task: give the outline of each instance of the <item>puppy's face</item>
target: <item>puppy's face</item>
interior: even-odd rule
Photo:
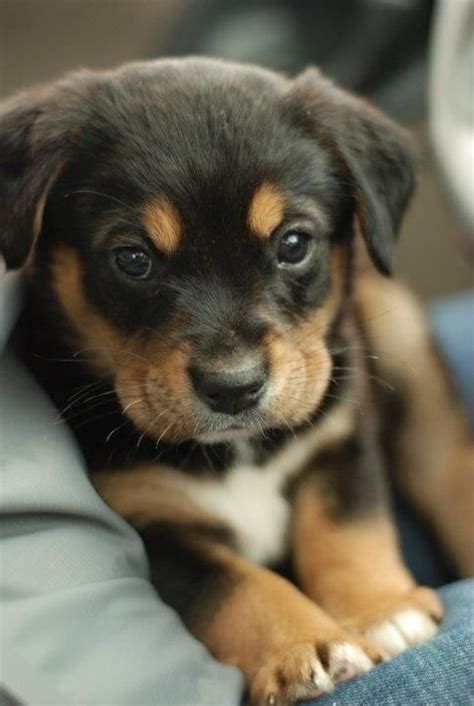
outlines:
[[[90,365],[113,382],[123,409],[140,430],[157,439],[214,441],[300,424],[312,415],[322,400],[331,375],[331,354],[326,339],[345,299],[352,220],[357,207],[369,249],[381,268],[386,267],[389,232],[382,237],[372,232],[374,215],[370,197],[378,200],[380,184],[361,184],[351,155],[332,134],[331,115],[317,123],[307,77],[295,83],[261,70],[206,61],[185,60],[134,66],[113,74],[89,77],[79,91],[75,82],[62,89],[71,107],[61,144],[40,187],[30,227],[40,232],[33,272],[45,278],[68,324],[73,350],[86,352]],[[398,219],[409,189],[406,185],[403,193],[383,208],[386,229]],[[329,86],[318,76],[308,79],[319,101]],[[392,172],[406,170],[399,155],[392,146]],[[368,137],[354,124],[362,144]],[[55,132],[61,132],[56,111]],[[348,115],[357,114],[356,108],[349,106]]]

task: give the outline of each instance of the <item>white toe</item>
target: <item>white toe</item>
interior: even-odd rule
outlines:
[[[377,623],[366,630],[365,635],[368,639],[374,642],[385,652],[390,656],[398,654],[407,648],[407,642],[403,636],[397,628],[390,620],[388,620]]]
[[[437,633],[437,626],[433,620],[420,610],[413,608],[408,608],[395,613],[391,618],[376,624],[367,629],[365,633],[366,637],[374,642],[391,656],[394,656],[411,646],[419,644],[432,638]]]
[[[366,653],[359,646],[354,644],[341,642],[331,646],[329,654],[329,673],[331,678],[336,682],[344,681],[366,672],[373,667],[373,663]]]
[[[396,614],[392,617],[392,621],[397,627],[409,645],[413,645],[421,643],[430,639],[436,634],[438,628],[435,622],[424,613],[416,609],[406,609]]]

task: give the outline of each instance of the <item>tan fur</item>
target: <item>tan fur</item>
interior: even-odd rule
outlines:
[[[79,254],[71,247],[61,246],[56,250],[52,267],[52,281],[59,300],[76,332],[77,349],[102,374],[112,377],[123,409],[141,431],[157,439],[180,441],[207,431],[196,409],[194,394],[188,372],[192,351],[191,344],[183,340],[180,334],[184,322],[177,316],[162,334],[146,340],[136,337],[127,338],[101,316],[87,300],[82,283],[83,269]],[[326,389],[331,371],[331,359],[323,339],[343,300],[347,253],[343,247],[337,247],[331,255],[331,270],[332,286],[326,302],[311,316],[296,323],[292,328],[282,331],[276,322],[270,322],[271,330],[264,345],[268,347],[272,393],[267,408],[261,412],[261,423],[267,426],[301,422],[311,414]]]
[[[57,179],[61,170],[64,166],[64,163],[61,163],[53,170],[45,186],[42,194],[36,206],[33,225],[34,241],[35,242],[41,231],[43,220],[44,210],[49,192]]]
[[[313,481],[305,485],[299,490],[295,504],[292,542],[296,572],[305,593],[347,628],[360,630],[406,606],[419,607],[438,619],[441,615],[441,605],[435,594],[428,589],[416,588],[413,580],[402,561],[393,524],[389,515],[383,511],[346,522],[333,520],[328,512],[327,500],[323,501],[317,484]]]
[[[219,660],[238,666],[244,672],[250,686],[252,704],[266,704],[271,693],[283,703],[292,703],[298,698],[308,697],[318,692],[311,678],[317,656],[324,662],[332,645],[347,641],[360,646],[375,660],[379,659],[379,653],[365,642],[346,634],[322,611],[289,582],[272,572],[249,563],[224,547],[208,545],[208,554],[226,568],[230,576],[235,577],[235,586],[212,620],[207,620],[190,625],[193,632]],[[292,690],[300,688],[299,696]]]
[[[188,373],[190,354],[190,345],[178,339],[179,324],[168,328],[163,336],[153,338],[145,345],[141,346],[139,356],[132,359],[119,371],[118,386],[119,397],[124,407],[128,404],[127,395],[122,394],[120,390],[137,389],[136,398],[142,400],[128,409],[127,413],[139,428],[153,438],[178,441],[188,438],[199,424],[193,404],[193,395]]]
[[[75,330],[77,350],[101,373],[114,378],[116,391],[123,407],[139,428],[157,438],[165,434],[170,438],[180,439],[180,435],[189,434],[196,424],[190,399],[190,385],[187,374],[189,359],[189,348],[175,339],[179,333],[179,322],[175,321],[170,325],[164,335],[145,344],[135,337],[127,339],[95,310],[86,298],[82,282],[83,268],[78,253],[70,247],[62,246],[56,250],[52,266],[52,284],[60,302]]]
[[[284,214],[285,198],[275,185],[268,182],[263,182],[255,191],[249,206],[247,222],[250,229],[257,237],[264,239],[268,239],[283,220]]]
[[[344,296],[344,285],[348,254],[344,247],[338,247],[332,252],[330,265],[331,277],[331,288],[327,300],[310,316],[301,320],[283,332],[277,326],[267,335],[267,346],[276,388],[275,399],[271,408],[276,420],[287,419],[297,423],[305,420],[314,410],[315,406],[322,397],[329,382],[331,371],[331,358],[324,339],[342,303]]]
[[[147,466],[139,466],[129,470],[118,472],[103,472],[94,474],[92,479],[94,486],[106,503],[136,527],[141,528],[152,522],[168,521],[178,525],[200,524],[198,525],[212,527],[219,524],[216,519],[192,503],[188,495],[183,492],[178,483],[173,482],[174,469],[168,469],[158,464]]]
[[[397,460],[399,483],[437,530],[441,539],[464,575],[474,575],[474,449],[469,440],[467,422],[435,351],[425,316],[414,295],[400,283],[372,274],[361,277],[356,290],[358,307],[371,345],[378,357],[377,364],[381,375],[404,395],[404,418],[397,444]]]
[[[180,484],[175,482],[179,472],[159,466],[143,466],[130,471],[117,473],[103,472],[94,477],[94,485],[107,504],[140,528],[154,521],[170,521],[182,528],[191,525],[188,540],[189,548],[216,564],[227,577],[229,591],[225,601],[212,613],[198,614],[188,622],[189,629],[221,661],[237,666],[244,672],[250,687],[252,704],[261,704],[272,693],[285,699],[285,703],[293,702],[296,695],[316,696],[319,688],[312,682],[312,673],[318,658],[325,664],[331,648],[344,642],[359,646],[376,662],[381,656],[371,644],[347,634],[294,586],[273,572],[250,563],[225,546],[201,535],[192,534],[195,526],[212,528],[220,525],[213,517],[194,507],[188,498],[178,490]]]
[[[52,281],[52,286],[57,295],[59,302],[66,313],[76,332],[77,348],[82,357],[87,358],[98,371],[112,376],[116,371],[122,357],[127,355],[127,343],[122,334],[104,319],[99,312],[95,311],[87,301],[84,295],[82,279],[83,275],[83,267],[79,255],[74,249],[67,246],[60,246],[55,251],[51,267]]]
[[[144,208],[144,224],[147,231],[154,244],[159,251],[167,255],[173,255],[178,249],[183,238],[181,219],[178,212],[168,197],[159,197],[146,204]]]
[[[227,576],[230,588],[225,600],[215,612],[192,618],[188,626],[195,636],[202,641],[217,658],[242,669],[250,685],[252,704],[261,704],[272,693],[293,702],[295,694],[316,695],[319,689],[311,679],[317,657],[325,663],[331,647],[348,641],[363,648],[372,659],[379,660],[379,654],[369,643],[345,634],[332,620],[291,584],[274,573],[250,563],[226,547],[210,539],[194,535],[191,530],[188,539],[189,547],[217,564]],[[219,525],[213,518],[196,509],[173,482],[175,470],[151,466],[118,473],[101,472],[94,479],[94,484],[104,501],[140,529],[151,521],[170,521],[184,529],[187,525],[213,528]]]

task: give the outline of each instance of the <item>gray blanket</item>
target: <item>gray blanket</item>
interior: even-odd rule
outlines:
[[[189,635],[173,611],[161,602],[147,580],[147,563],[139,536],[101,501],[88,481],[81,456],[64,424],[55,422],[56,410],[31,378],[4,346],[21,304],[21,284],[17,274],[0,275],[0,423],[1,519],[1,635],[0,682],[19,700],[29,704],[160,706],[192,704],[224,706],[239,703],[242,684],[240,672],[215,662],[203,646]]]

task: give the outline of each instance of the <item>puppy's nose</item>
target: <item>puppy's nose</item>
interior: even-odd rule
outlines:
[[[191,368],[190,373],[193,384],[197,394],[203,402],[214,411],[234,415],[254,406],[262,395],[266,380],[264,365],[257,364],[249,367],[232,370],[217,371],[208,371],[195,367]]]

